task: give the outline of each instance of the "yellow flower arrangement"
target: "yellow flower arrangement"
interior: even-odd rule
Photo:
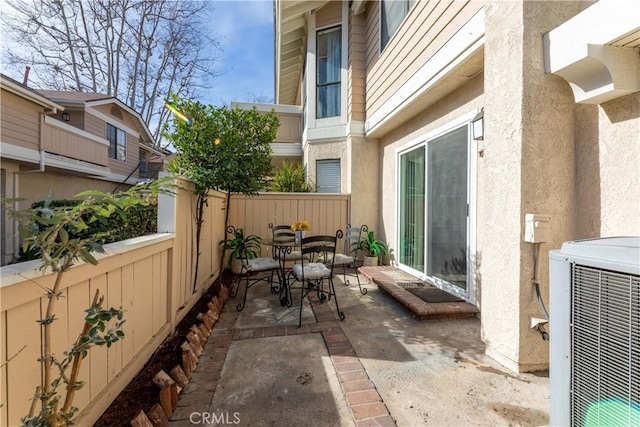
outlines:
[[[294,222],[291,226],[291,231],[309,231],[310,229],[310,224],[306,221],[302,220],[304,221],[298,221]]]

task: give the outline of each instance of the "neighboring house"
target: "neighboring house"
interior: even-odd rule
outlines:
[[[24,209],[35,201],[42,200],[52,191],[56,198],[71,198],[81,191],[92,189],[110,192],[152,177],[163,167],[165,154],[153,147],[153,137],[139,114],[112,96],[101,94],[34,90],[4,75],[0,75],[0,136],[1,188],[3,197],[26,199],[14,207]],[[18,250],[14,222],[7,219],[3,210],[2,221],[2,264],[10,262]]]
[[[569,240],[607,236],[640,234],[640,61],[640,19],[635,2],[604,0],[598,2],[572,1],[275,1],[276,103],[300,107],[303,162],[320,188],[351,194],[351,224],[366,224],[393,247],[396,266],[478,306],[487,354],[514,371],[530,371],[548,368],[548,344],[531,325],[531,319],[543,317],[533,286],[535,245],[523,241],[526,213],[550,215],[550,238],[543,244],[538,273],[544,302],[548,302],[548,251]],[[483,134],[472,135],[472,121]]]

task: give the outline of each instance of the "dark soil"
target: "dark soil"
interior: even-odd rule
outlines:
[[[167,337],[138,374],[116,398],[94,425],[100,427],[129,426],[131,421],[140,410],[147,412],[158,402],[159,389],[152,381],[155,375],[162,369],[167,373],[176,365],[181,363],[182,351],[180,347],[185,340],[191,325],[199,323],[196,319],[197,315],[208,310],[207,304],[213,297],[218,295],[220,285],[215,284],[210,287],[176,327],[175,333]],[[224,271],[222,278],[222,284],[231,284],[232,277],[230,272]]]

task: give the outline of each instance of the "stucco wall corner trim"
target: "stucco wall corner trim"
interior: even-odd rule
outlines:
[[[362,121],[353,121],[349,122],[348,135],[346,136],[357,137],[365,137],[365,123]]]
[[[308,129],[307,142],[311,143],[318,142],[329,142],[345,140],[347,136],[349,129],[347,125],[339,125],[337,126],[318,128]]]
[[[365,129],[367,137],[379,137],[380,129],[397,114],[407,109],[416,100],[440,83],[467,59],[484,47],[485,23],[485,13],[483,7],[464,25],[420,68],[386,101],[372,114],[368,117],[365,123]]]

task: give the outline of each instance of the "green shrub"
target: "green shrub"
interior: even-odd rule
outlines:
[[[157,229],[157,199],[152,199],[148,202],[138,202],[127,206],[121,209],[124,215],[112,215],[106,218],[97,215],[92,222],[87,214],[83,219],[87,225],[87,229],[79,230],[69,227],[65,227],[69,236],[84,239],[94,236],[97,242],[102,245],[145,235],[156,233]],[[59,209],[72,208],[79,205],[82,201],[78,199],[54,199],[48,205],[48,209]],[[31,248],[25,252],[21,249],[18,262],[21,262],[40,258],[40,251],[36,248]],[[31,209],[42,209],[45,204],[45,200],[35,202],[31,205]],[[39,231],[43,231],[45,225],[37,224]]]
[[[310,184],[306,182],[306,170],[301,164],[295,165],[283,162],[282,168],[274,175],[271,185],[271,191],[282,192],[312,192],[313,188]]]

